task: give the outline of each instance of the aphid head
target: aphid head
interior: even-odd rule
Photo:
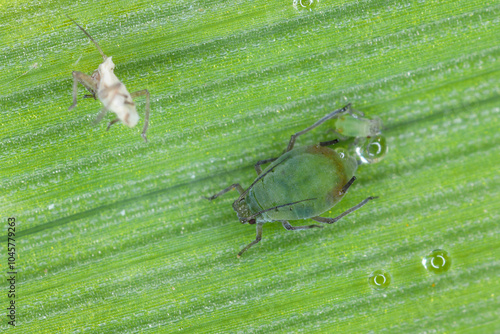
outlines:
[[[99,66],[99,71],[100,73],[104,73],[113,72],[115,68],[115,65],[112,60],[112,59],[111,55],[110,57],[106,57],[106,58],[103,63],[102,62]]]
[[[251,224],[255,224],[257,219],[253,218],[248,220],[246,219],[252,215],[252,214],[248,205],[246,202],[245,197],[241,198],[239,198],[234,202],[233,203],[233,208],[237,214],[238,218],[242,224],[248,223]]]

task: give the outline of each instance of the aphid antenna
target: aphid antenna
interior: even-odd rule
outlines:
[[[318,198],[310,198],[312,199],[307,199],[295,202],[284,204],[269,208],[258,212],[250,216],[243,219],[243,221],[248,221],[256,217],[261,214],[269,211],[276,210],[279,208],[289,206],[291,206],[302,202],[315,200]]]
[[[260,174],[248,188],[242,193],[240,195],[236,201],[234,202],[238,202],[242,200],[253,186],[266,175],[270,172],[276,167],[285,161],[287,160],[285,159],[278,163],[270,169],[264,173]]]
[[[68,19],[69,19],[80,28],[95,45],[98,50],[102,56],[104,61],[108,57],[104,54],[102,50],[98,44],[85,29],[81,27],[78,23],[66,14],[65,14]]]

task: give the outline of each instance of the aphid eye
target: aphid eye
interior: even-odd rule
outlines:
[[[255,224],[256,224],[256,219],[252,219],[247,222],[252,225]]]

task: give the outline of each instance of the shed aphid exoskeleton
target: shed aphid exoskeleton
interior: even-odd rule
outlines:
[[[65,15],[84,32],[95,45],[103,58],[103,63],[96,69],[91,76],[78,71],[72,71],[74,81],[73,86],[73,104],[69,107],[69,111],[77,105],[77,87],[79,82],[92,94],[83,96],[97,98],[103,103],[104,107],[97,117],[95,123],[100,122],[109,110],[113,112],[118,116],[108,124],[107,130],[116,122],[121,121],[132,129],[138,122],[139,118],[133,98],[141,96],[146,96],[145,119],[142,136],[147,143],[146,132],[148,127],[150,107],[150,96],[147,89],[129,93],[125,86],[117,77],[114,73],[115,64],[113,63],[112,58],[105,55],[100,47],[94,40],[87,31],[84,30],[81,26],[68,16]]]

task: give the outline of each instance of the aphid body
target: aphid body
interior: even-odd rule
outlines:
[[[254,218],[256,222],[269,222],[283,220],[289,220],[306,219],[317,216],[328,210],[340,201],[344,195],[343,188],[353,176],[357,168],[356,160],[345,154],[343,158],[331,148],[319,145],[296,148],[282,155],[263,171],[264,176],[251,188],[246,196],[242,199],[252,214],[286,203],[297,203],[291,205],[264,212]],[[248,214],[243,216],[237,211],[239,218],[247,218]]]
[[[90,97],[97,98],[103,103],[104,107],[96,119],[95,123],[98,123],[105,115],[109,111],[115,112],[117,118],[109,123],[107,130],[109,130],[110,126],[119,121],[131,128],[137,125],[139,118],[133,98],[144,95],[146,98],[146,105],[145,122],[142,135],[147,142],[146,133],[148,127],[150,107],[149,93],[147,89],[135,92],[130,94],[125,86],[114,73],[115,65],[112,60],[111,56],[106,56],[99,46],[85,30],[72,19],[68,17],[71,20],[85,33],[95,45],[103,57],[103,61],[91,76],[78,71],[73,71],[72,74],[74,79],[73,90],[73,104],[69,107],[69,111],[77,105],[77,87],[79,82],[93,95],[85,95],[85,97]]]
[[[357,114],[353,112],[341,115],[337,119],[335,125],[335,131],[343,136],[352,137],[372,137],[380,134],[382,126],[382,122],[379,117],[374,117],[370,119]]]
[[[293,135],[285,153],[278,158],[273,158],[259,161],[255,166],[258,176],[249,188],[245,190],[237,183],[206,199],[212,200],[233,189],[237,189],[240,195],[233,203],[233,208],[236,212],[241,223],[256,224],[257,232],[257,238],[238,253],[238,258],[249,248],[260,241],[262,236],[262,225],[267,222],[280,221],[286,230],[300,230],[323,227],[318,225],[298,226],[291,226],[287,220],[312,219],[318,222],[331,224],[364,205],[376,197],[369,197],[335,218],[318,217],[339,202],[343,197],[356,178],[354,174],[358,166],[355,158],[346,154],[341,154],[326,146],[337,144],[338,140],[320,143],[316,145],[297,148],[293,148],[297,137],[307,132],[340,114],[350,110],[350,104],[327,115],[311,126]],[[271,162],[265,170],[261,169],[260,165]]]

